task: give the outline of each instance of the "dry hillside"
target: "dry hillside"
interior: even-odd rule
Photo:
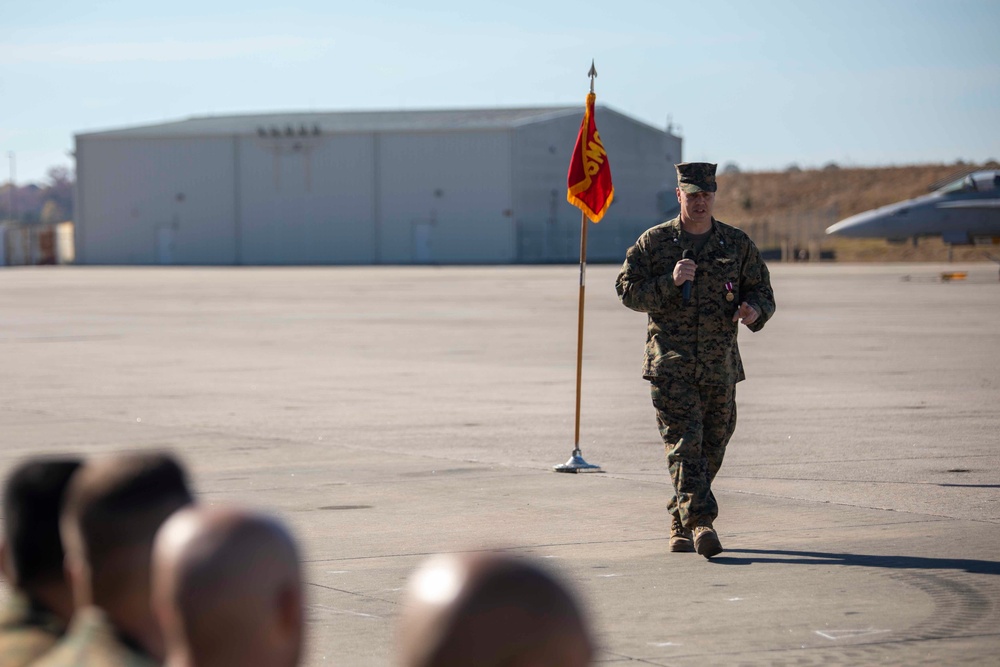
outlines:
[[[817,170],[720,174],[715,213],[717,218],[746,230],[761,248],[777,248],[786,240],[803,249],[811,242],[819,242],[823,250],[834,250],[839,261],[942,261],[948,258],[948,248],[938,239],[922,239],[915,248],[912,243],[896,245],[880,240],[841,239],[824,235],[826,227],[853,214],[926,193],[936,184],[955,178],[973,168],[998,168],[999,164],[992,162],[985,165],[927,165],[873,168],[828,168]],[[985,258],[983,248],[955,247],[955,260],[981,260]]]

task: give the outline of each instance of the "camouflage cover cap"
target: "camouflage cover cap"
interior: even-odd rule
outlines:
[[[712,163],[693,162],[676,164],[678,186],[683,192],[692,193],[703,191],[714,192],[718,189],[715,177],[717,165]]]

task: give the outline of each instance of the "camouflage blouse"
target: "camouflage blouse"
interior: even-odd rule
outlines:
[[[63,634],[66,628],[63,622],[54,614],[34,604],[23,594],[15,594],[0,608],[0,667],[19,667],[27,665],[52,648]]]
[[[628,308],[649,314],[646,349],[642,372],[645,378],[670,377],[696,384],[722,385],[733,384],[746,378],[737,343],[738,323],[731,320],[744,300],[756,309],[761,316],[748,328],[758,332],[775,312],[775,303],[768,270],[757,248],[746,234],[738,229],[713,219],[713,229],[701,251],[694,256],[697,269],[689,303],[685,306],[682,297],[682,289],[674,284],[672,272],[685,250],[695,251],[681,232],[679,217],[645,231],[628,251],[621,271],[616,281],[616,290],[623,304]]]
[[[157,663],[133,643],[125,640],[110,623],[103,611],[93,606],[76,611],[66,634],[56,645],[31,667],[156,667]]]

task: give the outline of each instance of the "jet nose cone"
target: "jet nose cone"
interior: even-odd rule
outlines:
[[[870,213],[866,212],[846,218],[826,228],[826,235],[855,236],[860,231],[874,218]]]
[[[828,235],[835,235],[839,233],[842,228],[844,220],[839,222],[826,228],[825,233]]]
[[[896,236],[896,229],[899,224],[898,214],[905,209],[906,205],[894,205],[860,213],[842,220],[826,229],[826,234],[857,238],[883,238]]]

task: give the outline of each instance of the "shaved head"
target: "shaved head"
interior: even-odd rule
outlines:
[[[567,589],[551,575],[531,563],[499,552],[435,556],[422,565],[409,580],[400,628],[400,662],[403,667],[455,667],[473,665],[480,667],[584,667],[590,664],[593,649],[587,624],[577,603]]]
[[[251,664],[263,667],[292,667],[299,662],[303,633],[303,597],[298,552],[292,536],[276,518],[236,508],[191,508],[177,513],[162,528],[157,536],[154,552],[153,596],[155,609],[166,636],[168,666],[201,666]]]

